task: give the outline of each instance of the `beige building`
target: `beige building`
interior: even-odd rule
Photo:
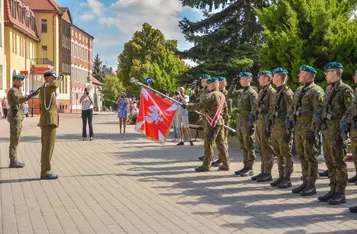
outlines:
[[[7,87],[7,83],[6,60],[5,51],[4,46],[5,48],[4,37],[4,0],[0,0],[0,101],[5,95],[5,91]]]

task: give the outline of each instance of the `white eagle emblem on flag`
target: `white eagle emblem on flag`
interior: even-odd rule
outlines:
[[[159,110],[156,106],[150,106],[148,107],[149,111],[149,115],[147,116],[145,116],[145,121],[149,123],[151,123],[155,122],[155,124],[158,124],[159,122],[163,122],[163,119]]]

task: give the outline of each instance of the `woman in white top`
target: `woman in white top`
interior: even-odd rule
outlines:
[[[92,141],[94,137],[92,122],[93,116],[93,102],[91,97],[87,88],[85,88],[84,91],[84,93],[80,99],[80,103],[82,104],[82,121],[83,125],[82,132],[83,141],[86,140],[87,136],[87,128],[86,130],[87,121],[88,119],[89,131],[90,137],[90,141]]]

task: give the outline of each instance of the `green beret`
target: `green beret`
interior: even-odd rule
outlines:
[[[220,81],[226,81],[226,77],[220,76],[219,76],[215,78],[219,79],[217,80]]]
[[[315,74],[317,74],[317,71],[311,66],[307,65],[303,65],[300,67],[300,71],[305,71]]]
[[[281,74],[281,73],[289,75],[287,74],[289,74],[287,70],[285,68],[279,67],[273,70],[273,74],[277,74],[275,73]]]
[[[208,84],[216,82],[218,82],[218,78],[216,77],[212,77],[210,78],[205,82]]]
[[[13,80],[14,79],[24,80],[25,79],[25,75],[21,74],[17,74],[13,76]]]
[[[42,74],[44,74],[44,77],[48,77],[53,76],[56,78],[58,78],[57,73],[53,71],[48,71]]]
[[[258,74],[258,77],[262,75],[271,76],[272,76],[272,72],[267,70],[262,70],[264,71],[260,71]]]
[[[207,74],[201,74],[200,77],[201,81],[203,79],[207,79],[211,78],[211,76]]]
[[[357,69],[354,73],[354,75],[357,75]]]
[[[252,77],[253,76],[251,72],[240,72],[239,75],[239,77],[244,77],[245,76]]]
[[[331,62],[327,63],[324,67],[324,69],[325,71],[331,69],[343,69],[343,65],[341,63],[337,62]]]

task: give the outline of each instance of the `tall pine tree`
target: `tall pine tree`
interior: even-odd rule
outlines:
[[[197,22],[190,21],[186,18],[180,21],[179,25],[183,34],[187,40],[194,43],[193,47],[181,53],[182,57],[191,59],[200,65],[190,70],[193,73],[207,72],[213,75],[221,74],[229,76],[234,75],[243,69],[257,70],[257,64],[261,42],[261,27],[256,14],[255,8],[260,9],[267,6],[274,1],[264,0],[247,0],[243,1],[239,0],[181,0],[183,6],[187,6],[200,9],[204,11],[205,18]],[[214,13],[212,11],[223,8],[221,11]]]
[[[99,57],[99,56],[98,52],[94,59],[93,64],[93,73],[96,78],[101,82],[103,83],[104,77],[103,67],[102,63],[103,63]]]
[[[352,15],[356,9],[357,5],[357,0],[343,0],[339,1],[335,0],[281,0],[264,9],[256,11],[264,28],[263,33],[265,45],[262,49],[260,54],[262,67],[268,69],[272,69],[278,66],[282,66],[288,69],[291,74],[289,84],[295,89],[298,85],[298,79],[299,67],[303,64],[308,64],[313,66],[318,69],[317,81],[324,81],[323,67],[327,62],[336,61],[343,63],[345,80],[350,80],[357,63],[357,26],[356,21],[352,19]]]

